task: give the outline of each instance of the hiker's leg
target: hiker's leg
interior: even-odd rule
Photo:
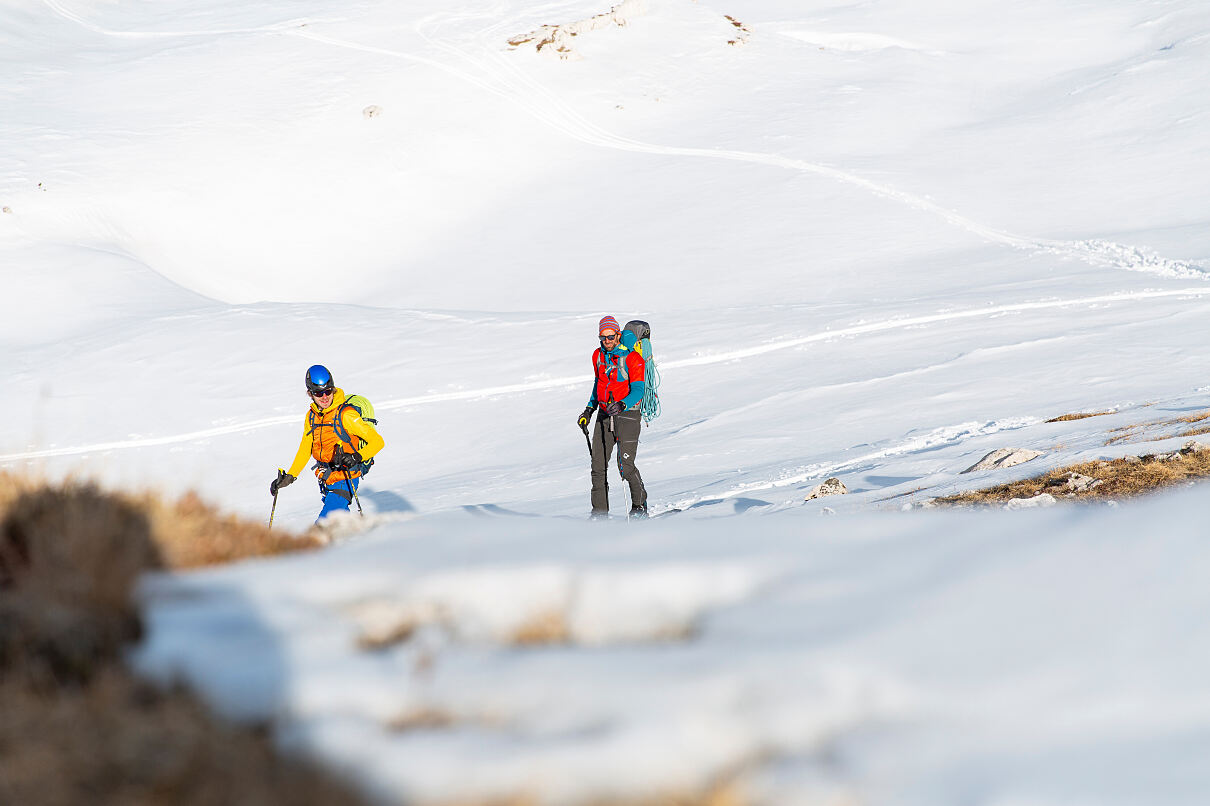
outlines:
[[[321,511],[316,519],[317,523],[337,511],[349,511],[352,499],[352,495],[347,488],[343,489],[332,487],[327,487]],[[345,483],[341,482],[342,488]]]
[[[618,465],[622,478],[629,484],[632,506],[647,508],[647,494],[640,474],[635,464],[642,422],[641,414],[636,411],[615,416],[618,446]]]
[[[613,446],[613,439],[608,427],[609,419],[598,412],[593,431],[592,440],[591,475],[592,484],[591,493],[591,504],[593,512],[607,512],[609,508],[607,470]]]

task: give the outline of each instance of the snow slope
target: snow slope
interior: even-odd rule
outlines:
[[[346,565],[342,585],[355,590],[381,566],[388,588],[460,569],[485,550],[566,569],[610,543],[563,518],[587,511],[586,449],[573,421],[587,397],[595,323],[603,313],[653,322],[665,415],[644,433],[639,460],[655,510],[686,508],[626,548],[659,590],[667,557],[694,567],[717,546],[740,588],[717,583],[741,635],[760,630],[772,605],[756,566],[813,567],[789,548],[819,535],[879,579],[876,559],[841,544],[846,533],[910,542],[948,570],[903,569],[912,584],[975,591],[979,574],[1026,531],[1040,566],[1075,567],[1043,538],[1085,540],[1094,534],[1185,533],[1199,493],[1145,511],[948,519],[883,513],[939,494],[1033,474],[1065,463],[1179,445],[1170,428],[1142,432],[1162,442],[1105,444],[1112,431],[1210,408],[1210,361],[1202,348],[1210,305],[1210,193],[1207,172],[1210,11],[1197,1],[828,3],[740,0],[514,3],[296,2],[12,0],[0,10],[0,265],[7,304],[0,334],[10,373],[10,415],[0,429],[0,466],[53,476],[77,474],[177,493],[191,488],[250,518],[268,516],[267,482],[293,456],[306,403],[299,377],[310,363],[328,364],[343,387],[375,400],[388,446],[362,490],[367,511],[391,521],[358,546],[304,563]],[[359,767],[372,787],[452,798],[449,779],[397,767],[391,738],[354,720],[349,740],[329,725],[347,704],[323,675],[361,674],[345,617],[332,616],[329,672],[313,668],[311,648],[265,661],[260,684],[300,743],[339,757],[382,740],[382,758]],[[964,747],[926,740],[951,717],[934,707],[911,710],[919,731],[856,742],[852,783],[877,779],[897,757],[899,781],[962,761],[965,777],[940,774],[919,802],[969,803],[966,786],[1016,804],[1027,796],[988,782],[1047,780],[1053,768],[1018,755],[1001,716],[972,714]],[[769,660],[709,639],[702,675],[649,670],[640,658],[565,651],[566,663],[589,678],[661,676],[687,720],[708,697],[673,696],[683,679],[755,686]],[[300,621],[271,616],[291,598],[288,562],[216,572],[216,590],[231,590],[241,630],[292,647]],[[1022,613],[1022,675],[1093,669],[1094,658],[1050,631],[1007,592],[1028,574],[983,595],[997,612]],[[463,748],[498,771],[482,779],[515,786],[523,769],[574,764],[575,730],[506,754],[498,737]],[[157,669],[181,668],[227,706],[244,696],[205,663],[168,650],[197,634],[154,626],[147,651]],[[918,689],[935,660],[909,673],[876,637],[848,659],[897,691]],[[697,786],[768,739],[763,716],[748,741],[708,751],[663,783]],[[982,535],[976,566],[952,566],[924,548],[932,535]],[[277,522],[302,530],[319,507],[306,480],[281,494]],[[1005,445],[1046,451],[1042,459],[1007,470],[959,475],[987,452]],[[493,650],[439,685],[456,692],[522,658]],[[959,688],[1009,690],[1019,670],[974,664]],[[816,680],[818,645],[791,629],[775,639]],[[865,679],[848,667],[793,707],[811,709]],[[408,734],[410,752],[460,758],[447,731]],[[1101,790],[1039,788],[1036,802],[1109,802]],[[521,39],[560,24],[580,31],[564,53]],[[485,607],[506,609],[517,579],[487,572]],[[836,474],[853,494],[804,504],[804,491]],[[562,795],[590,796],[620,768],[603,764]],[[937,634],[904,622],[894,641],[938,649]],[[913,606],[895,587],[872,590],[878,610]],[[1046,711],[1039,687],[1021,686],[1021,714]],[[1076,749],[1061,780],[1076,783],[1094,757]],[[911,802],[912,793],[862,788],[869,803]],[[1192,587],[1156,615],[1183,623]],[[192,629],[228,641],[209,618],[211,591]],[[622,757],[651,745],[606,732]],[[1069,411],[1113,411],[1112,416],[1047,424]],[[844,590],[852,577],[820,570],[824,590]],[[1148,737],[1144,719],[1122,714],[1119,730]],[[412,696],[374,683],[369,701]],[[654,714],[634,730],[668,739]],[[295,699],[291,681],[312,679],[310,701]],[[1126,612],[1106,608],[1087,617],[1104,625]],[[1174,759],[1196,748],[1170,733]],[[973,619],[963,640],[992,632]],[[803,802],[775,787],[770,802]],[[559,676],[540,656],[534,674]]]

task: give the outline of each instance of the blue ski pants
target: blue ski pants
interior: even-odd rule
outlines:
[[[352,499],[348,486],[349,482],[341,481],[331,486],[324,486],[323,506],[316,520],[316,524],[337,510],[349,511]],[[360,478],[351,479],[352,486],[355,491],[359,487]]]

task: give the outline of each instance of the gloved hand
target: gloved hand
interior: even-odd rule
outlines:
[[[328,466],[334,470],[350,470],[361,464],[364,460],[359,452],[346,453],[339,449],[334,454]]]
[[[577,423],[581,430],[586,431],[595,407],[588,406],[578,418]]]
[[[606,405],[604,412],[607,416],[613,416],[621,414],[625,411],[625,405],[620,401],[609,401]]]
[[[295,481],[296,477],[288,473],[279,470],[278,476],[270,484],[271,495],[276,496],[279,490]]]

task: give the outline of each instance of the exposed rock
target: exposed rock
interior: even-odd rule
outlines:
[[[1140,458],[1136,456],[1125,456],[1124,461],[1128,464],[1138,464],[1142,462]]]
[[[608,12],[572,23],[560,25],[544,25],[532,32],[511,38],[508,43],[513,49],[533,42],[536,51],[550,53],[564,60],[581,58],[573,46],[573,38],[592,31],[612,26],[625,27],[632,18],[645,14],[647,10],[646,0],[623,0]]]
[[[1035,508],[1042,508],[1054,506],[1058,503],[1055,497],[1047,493],[1042,493],[1031,498],[1016,498],[1012,499],[1005,504],[1003,509],[1008,510],[1015,510]]]
[[[967,473],[984,470],[1004,468],[1030,461],[1042,455],[1044,452],[1028,449],[1003,448],[991,452],[982,458],[979,462],[962,472]]]
[[[1207,450],[1207,446],[1194,440],[1189,440],[1181,447],[1180,452],[1183,455],[1195,454]]]
[[[847,488],[839,478],[833,477],[818,485],[817,485],[810,490],[805,497],[807,501],[826,496],[848,494]]]
[[[1074,493],[1090,490],[1104,483],[1103,480],[1073,472],[1069,474],[1064,487],[1068,490]]]

